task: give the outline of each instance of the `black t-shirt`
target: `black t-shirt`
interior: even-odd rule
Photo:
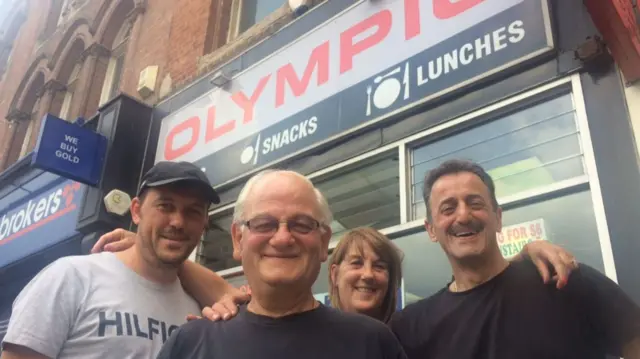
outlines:
[[[496,359],[604,358],[607,354],[621,356],[623,346],[632,339],[640,336],[640,309],[615,283],[591,267],[581,264],[579,269],[572,272],[567,286],[559,290],[553,284],[545,285],[531,261],[511,263],[508,268],[489,281],[468,291],[453,294],[446,287],[434,295],[408,306],[392,318],[390,325],[410,359],[469,359],[473,358]]]
[[[275,319],[255,314],[246,310],[246,306],[241,306],[238,315],[229,321],[212,322],[206,319],[201,319],[189,322],[173,332],[159,354],[158,359],[209,359],[300,359],[407,359],[398,341],[388,327],[383,323],[363,315],[343,313],[331,308],[321,305],[316,309]]]

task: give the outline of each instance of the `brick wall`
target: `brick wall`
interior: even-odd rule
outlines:
[[[169,46],[171,50],[168,57],[168,72],[171,74],[172,82],[182,82],[197,70],[197,59],[204,54],[205,43],[209,21],[212,16],[219,1],[215,0],[176,0],[178,5],[174,14],[169,41]]]
[[[13,128],[6,119],[10,105],[26,72],[34,59],[34,52],[38,45],[38,39],[40,31],[50,5],[50,0],[30,0],[26,9],[26,16],[25,21],[13,43],[12,49],[6,71],[0,83],[0,167],[4,162],[5,158],[8,153],[8,149],[11,143],[11,136],[13,133]],[[36,6],[31,6],[34,2],[38,2]]]
[[[233,0],[91,0],[66,24],[59,27],[47,37],[40,39],[42,30],[51,19],[46,18],[53,0],[17,0],[28,2],[25,22],[17,36],[5,76],[0,79],[0,167],[3,163],[15,128],[5,121],[16,93],[22,93],[28,89],[20,87],[32,73],[36,59],[41,59],[40,68],[45,72],[45,83],[55,78],[56,63],[67,60],[60,53],[65,44],[73,42],[76,36],[81,36],[87,48],[101,44],[110,46],[108,39],[115,32],[109,27],[112,22],[112,16],[127,16],[114,11],[124,1],[130,1],[144,5],[144,11],[135,18],[125,57],[124,69],[120,84],[121,91],[151,105],[189,85],[195,78],[238,55],[254,44],[269,36],[291,20],[290,12],[285,5],[277,12],[230,44],[226,44]],[[108,63],[108,53],[92,61],[86,60],[78,82],[85,85],[78,90],[83,94],[73,99],[70,118],[81,115],[87,118],[92,116],[97,109]],[[139,74],[148,66],[158,66],[158,75],[153,94],[143,100],[137,92]],[[59,98],[55,98],[42,106],[50,106],[42,112],[60,107]],[[71,26],[79,21],[87,24],[80,31]]]
[[[173,11],[178,11],[181,1],[147,0],[147,6],[145,11],[139,19],[132,32],[127,54],[121,87],[122,91],[151,105],[157,102],[160,84],[167,71],[167,65],[170,54],[173,50],[169,45],[171,33],[171,22],[175,15]],[[159,67],[155,93],[147,99],[142,99],[137,92],[137,88],[140,72],[148,66],[155,66]],[[206,0],[195,0],[201,2]]]

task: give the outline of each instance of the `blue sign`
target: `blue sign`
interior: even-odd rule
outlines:
[[[56,184],[41,192],[37,195],[25,200],[15,207],[0,215],[0,264],[0,268],[78,234],[75,230],[77,222],[78,212],[86,188],[81,184],[70,180],[57,180]]]
[[[102,170],[107,148],[107,139],[103,136],[79,125],[65,121],[47,113],[43,120],[40,135],[32,159],[33,166],[88,185],[97,186],[100,181]]]

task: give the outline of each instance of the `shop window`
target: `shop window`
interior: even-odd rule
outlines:
[[[547,240],[565,248],[575,255],[579,261],[595,268],[604,273],[604,265],[590,190],[580,191],[506,210],[503,213],[503,230],[498,239],[503,255],[508,258],[519,252],[522,246],[530,240],[536,239]],[[439,244],[430,241],[426,232],[422,231],[393,240],[404,253],[403,272],[405,287],[405,305],[429,296],[441,289],[451,280],[452,274],[449,263]]]
[[[231,226],[233,219],[233,213],[230,211],[223,214],[217,214],[210,219],[209,228],[206,232],[199,246],[198,251],[196,256],[197,262],[214,271],[218,271],[240,266],[241,263],[233,259],[233,247],[231,235]]]
[[[356,165],[321,177],[313,178],[314,185],[326,196],[335,220],[331,224],[334,240],[338,239],[342,233],[349,229],[364,226],[381,229],[400,224],[399,167],[395,151],[393,154],[360,162]]]
[[[114,45],[112,49],[107,68],[100,99],[100,105],[102,105],[115,97],[118,93],[120,88],[122,75],[124,68],[124,64],[128,42],[131,34],[132,26],[131,22],[125,22],[114,39]]]
[[[282,0],[234,0],[232,14],[230,37],[232,39],[243,33],[253,26],[261,21],[281,7],[286,3]]]
[[[426,173],[448,159],[459,158],[469,159],[483,166],[496,182],[496,193],[499,198],[521,193],[586,174],[575,107],[571,94],[566,94],[520,110],[486,123],[423,146],[414,150],[411,157],[412,169],[412,211],[414,220],[425,218],[426,211],[423,201],[423,181]]]
[[[313,178],[314,185],[326,196],[335,220],[330,224],[333,232],[333,240],[336,241],[346,230],[362,226],[366,226],[381,229],[400,224],[400,211],[398,174],[399,168],[395,152],[391,155],[385,155],[361,161],[356,165],[326,175]],[[233,249],[230,231],[232,220],[232,212],[228,211],[222,214],[215,214],[210,221],[210,227],[203,239],[197,257],[199,262],[213,270],[222,270],[240,266],[240,263],[232,258]]]

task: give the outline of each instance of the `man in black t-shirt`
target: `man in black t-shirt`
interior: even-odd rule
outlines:
[[[501,231],[501,210],[496,200],[494,183],[489,175],[478,165],[468,161],[452,160],[444,163],[429,173],[424,182],[424,197],[427,208],[426,228],[432,241],[439,243],[446,254],[453,270],[454,281],[434,295],[408,306],[391,320],[390,326],[400,340],[409,359],[472,359],[604,358],[608,355],[622,356],[626,359],[640,358],[640,309],[615,283],[594,269],[583,264],[572,273],[564,289],[558,290],[540,281],[535,266],[529,261],[508,263],[502,256],[497,243],[497,232]]]
[[[325,198],[306,177],[290,171],[272,171],[258,174],[248,181],[239,196],[234,213],[234,220],[231,228],[235,259],[241,262],[253,295],[249,304],[241,307],[235,320],[214,322],[204,319],[192,321],[174,331],[159,354],[159,359],[257,359],[281,359],[292,358],[323,359],[407,359],[399,342],[386,325],[374,319],[361,315],[344,313],[325,306],[314,299],[311,289],[319,274],[321,263],[327,259],[332,217]]]

